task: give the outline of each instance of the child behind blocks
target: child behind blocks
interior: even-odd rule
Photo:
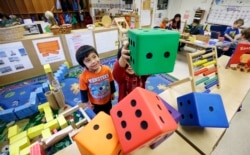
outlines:
[[[97,52],[95,48],[91,46],[87,45],[84,45],[79,48],[76,52],[76,59],[79,64],[80,65],[86,69],[79,75],[79,85],[82,103],[90,104],[93,106],[93,110],[96,114],[101,111],[103,111],[108,114],[109,114],[110,110],[112,106],[111,100],[114,100],[115,86],[113,78],[111,71],[108,66],[102,65],[101,65],[99,57]]]

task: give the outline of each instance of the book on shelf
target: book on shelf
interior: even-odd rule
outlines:
[[[242,72],[249,72],[250,74],[250,43],[238,43],[238,44],[233,54],[229,60],[227,64],[226,68],[229,68],[234,70],[238,70]]]

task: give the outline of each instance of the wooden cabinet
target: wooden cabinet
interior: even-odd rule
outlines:
[[[55,16],[55,17],[60,15],[63,14],[63,15],[67,14],[71,16],[71,17],[74,16],[77,21],[77,23],[73,25],[73,28],[77,29],[78,28],[84,28],[85,24],[83,20],[85,15],[89,15],[89,0],[0,0],[0,13],[2,13],[8,15],[13,14],[24,19],[30,18],[31,19],[35,21],[44,20],[44,12],[48,10],[53,12]],[[57,2],[60,2],[61,6],[61,10],[57,6]],[[82,7],[80,11],[78,10],[80,3]]]
[[[205,14],[205,10],[198,10],[195,12],[194,19],[195,20],[197,20],[200,24],[200,22],[203,18]]]

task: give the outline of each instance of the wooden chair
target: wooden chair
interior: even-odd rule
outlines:
[[[119,41],[122,45],[122,42],[128,39],[128,35],[127,34],[129,27],[129,26],[125,18],[126,17],[117,17],[119,18],[114,18],[114,22],[117,26],[119,30]]]

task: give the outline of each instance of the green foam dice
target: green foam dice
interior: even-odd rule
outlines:
[[[173,71],[177,53],[180,35],[180,32],[163,29],[130,29],[128,32],[128,36],[130,55],[130,64],[134,71],[138,75],[146,75],[164,73],[172,72]]]

